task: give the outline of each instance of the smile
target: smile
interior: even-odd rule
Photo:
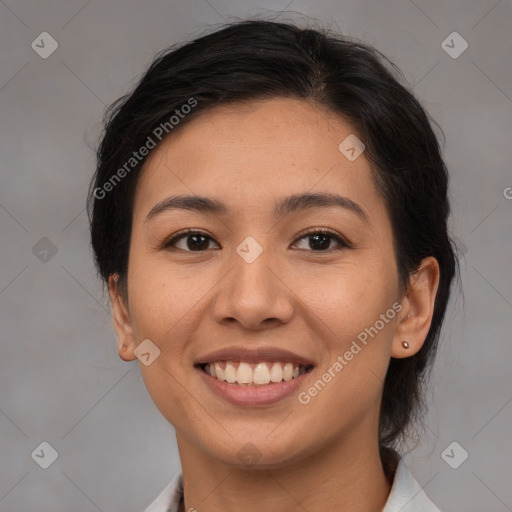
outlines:
[[[296,394],[313,369],[313,365],[304,366],[292,363],[274,362],[246,363],[246,362],[217,361],[213,363],[203,363],[196,366],[196,370],[203,381],[214,395],[236,406],[253,407],[270,406]]]
[[[241,386],[263,386],[280,383],[284,381],[290,381],[310,371],[314,367],[310,365],[305,366],[288,362],[265,362],[253,363],[243,362],[217,361],[212,363],[208,363],[201,365],[201,369],[210,376],[218,380],[229,384]]]

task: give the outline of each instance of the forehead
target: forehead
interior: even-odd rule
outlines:
[[[225,203],[247,208],[264,208],[269,200],[295,193],[329,191],[348,196],[356,202],[381,203],[374,184],[370,165],[363,153],[351,162],[338,147],[346,138],[355,134],[353,127],[339,116],[310,101],[287,98],[274,98],[269,100],[230,104],[209,109],[174,132],[152,151],[147,158],[138,184],[135,205],[136,210],[146,210],[171,193],[206,194],[219,198]]]

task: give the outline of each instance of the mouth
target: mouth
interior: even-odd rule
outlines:
[[[259,406],[266,406],[277,403],[294,394],[305,381],[316,366],[313,361],[289,351],[277,348],[267,347],[255,350],[242,347],[234,347],[216,351],[194,361],[194,366],[202,380],[215,396],[236,406],[252,407]]]
[[[298,364],[292,362],[270,361],[262,361],[258,363],[253,363],[242,361],[217,361],[213,362],[194,365],[211,377],[219,381],[232,385],[246,387],[260,387],[278,384],[282,382],[287,382],[296,379],[312,370],[314,365],[310,364],[306,365]]]

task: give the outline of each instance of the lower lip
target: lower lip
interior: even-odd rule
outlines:
[[[196,368],[204,381],[214,393],[236,406],[257,406],[274,404],[296,392],[303,382],[304,378],[308,376],[311,371],[303,374],[289,381],[284,381],[263,386],[240,386],[236,384],[230,384],[215,378],[209,375],[200,368]]]

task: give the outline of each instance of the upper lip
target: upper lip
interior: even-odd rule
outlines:
[[[299,355],[287,350],[273,347],[263,347],[256,349],[251,349],[244,347],[227,347],[227,348],[216,350],[198,358],[193,365],[198,365],[220,361],[224,361],[256,363],[263,362],[287,362],[296,364],[302,366],[314,366],[314,362],[307,358]]]

